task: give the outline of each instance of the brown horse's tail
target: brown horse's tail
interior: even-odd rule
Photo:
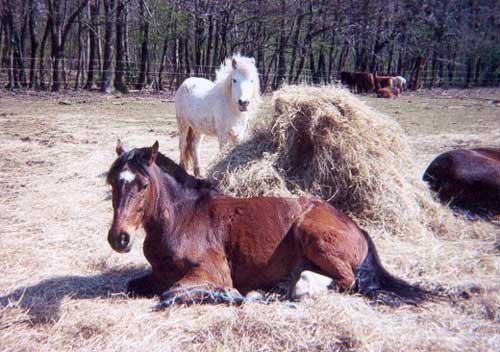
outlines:
[[[412,285],[401,279],[395,277],[386,271],[381,262],[374,244],[367,232],[363,231],[366,240],[368,245],[368,253],[361,265],[354,269],[356,280],[355,290],[379,303],[391,306],[399,306],[404,304],[417,305],[429,300],[433,300],[436,295],[417,286]]]

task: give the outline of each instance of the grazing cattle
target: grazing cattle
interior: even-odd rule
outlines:
[[[296,283],[291,295],[292,300],[299,300],[305,298],[310,298],[320,293],[325,292],[329,289],[332,288],[333,280],[326,276],[310,271],[305,271],[301,273],[299,280]]]
[[[215,82],[203,78],[193,77],[186,79],[180,86],[175,95],[175,104],[179,135],[180,163],[183,168],[188,169],[191,160],[195,176],[200,176],[199,157],[199,149],[203,135],[217,136],[220,150],[229,142],[240,142],[246,137],[249,120],[254,117],[261,100],[260,91],[259,75],[253,58],[249,58],[234,54],[231,58],[227,58],[216,72],[216,78]]]
[[[437,195],[443,203],[449,203],[452,208],[461,209],[480,216],[496,216],[500,214],[500,148],[479,148],[477,149],[459,149],[441,154],[431,162],[424,174],[423,179]]]
[[[433,297],[430,293],[393,276],[383,268],[371,237],[348,217],[324,201],[313,197],[286,198],[272,197],[237,198],[221,194],[213,190],[207,182],[190,176],[179,166],[158,151],[158,141],[152,147],[136,149],[126,152],[120,142],[115,149],[119,156],[108,172],[107,181],[112,187],[113,220],[108,235],[108,242],[115,251],[123,253],[130,251],[133,240],[130,232],[142,224],[145,231],[144,253],[152,268],[152,273],[128,282],[128,293],[146,296],[162,294],[160,309],[177,303],[186,304],[201,302],[241,302],[241,294],[260,289],[270,289],[305,269],[328,275],[340,291],[358,292],[379,302],[391,305],[418,304]]]
[[[375,87],[377,90],[383,88],[392,88],[393,86],[393,81],[392,77],[388,76],[376,76],[374,77]]]
[[[382,98],[393,98],[393,94],[392,93],[391,88],[378,88],[376,92],[377,97]]]
[[[399,88],[400,92],[404,92],[402,91],[406,90],[406,80],[404,77],[400,76],[395,76],[397,77],[393,77],[393,83],[394,87]]]

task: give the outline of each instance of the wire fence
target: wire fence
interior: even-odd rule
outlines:
[[[0,88],[9,89],[31,87],[37,88],[41,86],[45,88],[60,85],[62,89],[80,89],[87,84],[88,76],[88,62],[83,65],[81,60],[70,58],[63,59],[63,65],[55,72],[52,60],[47,60],[45,67],[41,69],[38,64],[31,70],[31,61],[28,57],[24,67],[12,67],[4,65],[0,66]],[[500,70],[490,71],[469,72],[461,66],[451,70],[445,67],[437,73],[429,68],[423,71],[420,78],[421,88],[462,88],[486,86],[493,87],[500,86]],[[215,80],[215,73],[219,66],[207,65],[175,65],[171,63],[154,63],[149,63],[143,88],[157,90],[174,90],[185,79],[191,76],[203,77],[211,80]],[[261,83],[264,90],[287,83],[326,84],[340,81],[340,72],[333,70],[314,71],[305,67],[299,74],[289,72],[282,74],[273,69],[268,72],[260,72]],[[117,71],[113,66],[111,70],[113,74],[122,73],[124,78],[124,82],[129,89],[134,89],[137,84],[141,72],[139,62],[123,62],[125,69]],[[94,60],[94,80],[93,85],[99,86],[102,75],[102,61]],[[411,70],[398,73],[406,77],[411,87],[414,83],[410,77]],[[60,77],[59,81],[54,81],[54,73]],[[30,77],[34,78],[34,82],[30,82]]]

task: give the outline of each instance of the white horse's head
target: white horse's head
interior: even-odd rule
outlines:
[[[216,73],[216,82],[220,83],[224,82],[226,95],[230,99],[232,104],[237,107],[240,112],[244,112],[257,106],[260,101],[260,85],[258,73],[255,64],[255,59],[246,57],[237,54],[232,56],[232,58],[227,58]]]

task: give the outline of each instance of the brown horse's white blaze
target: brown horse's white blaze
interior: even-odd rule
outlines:
[[[269,197],[237,198],[223,195],[212,189],[208,183],[187,174],[182,168],[160,153],[157,142],[150,148],[134,149],[126,153],[120,145],[116,148],[119,155],[108,173],[108,182],[112,185],[114,216],[108,239],[112,247],[119,252],[130,251],[131,241],[130,230],[142,225],[145,230],[144,253],[152,268],[151,274],[128,282],[128,292],[134,295],[150,295],[162,294],[161,308],[175,303],[212,302],[240,302],[245,299],[238,292],[243,294],[260,289],[267,290],[286,280],[296,278],[305,269],[330,277],[339,291],[355,291],[387,304],[396,305],[402,303],[417,304],[430,297],[429,293],[392,276],[382,267],[373,243],[367,233],[362,230],[347,216],[323,201],[312,197],[288,198]]]

